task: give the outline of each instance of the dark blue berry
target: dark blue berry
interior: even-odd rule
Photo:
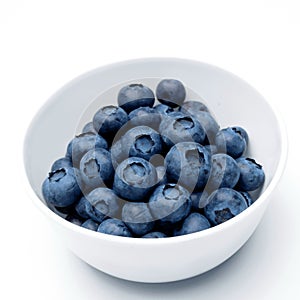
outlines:
[[[228,155],[223,153],[215,154],[211,157],[211,169],[210,176],[207,183],[208,189],[213,190],[224,187],[233,188],[237,183],[239,179],[240,173],[239,167],[236,162],[232,157]]]
[[[163,104],[173,107],[181,106],[185,99],[186,95],[186,91],[184,85],[179,81],[175,79],[165,79],[161,81],[160,81],[156,89],[156,95],[158,100]]]
[[[151,89],[146,86],[142,84],[137,84],[133,83],[123,87],[119,92],[118,97],[118,102],[119,106],[125,110],[128,113],[139,107],[143,107],[147,106],[152,107],[154,103],[155,99],[154,93],[153,93]]]
[[[261,165],[259,164],[253,159],[251,158],[241,157],[236,160],[238,166],[240,170],[240,177],[237,185],[240,190],[245,191],[251,191],[255,190],[259,188],[263,185],[265,179],[265,175]]]
[[[161,121],[161,114],[157,113],[155,109],[150,107],[140,107],[130,112],[129,116],[130,124],[132,127],[139,126],[148,126],[152,128],[157,129],[158,128]]]
[[[146,203],[138,202],[128,202],[123,206],[122,213],[122,220],[133,233],[140,236],[145,234],[151,231],[154,227],[153,217],[152,216]]]
[[[80,162],[80,168],[81,180],[83,185],[82,187],[86,191],[88,191],[101,186],[108,185],[112,182],[113,177],[114,173],[114,169],[111,160],[111,154],[107,150],[103,149],[97,149],[95,150],[91,150],[86,153],[82,158]]]
[[[64,157],[59,159],[58,159],[52,164],[51,169],[52,172],[61,168],[69,168],[73,166],[72,163],[71,159],[68,157]]]
[[[238,158],[239,157],[243,154],[246,149],[247,144],[246,140],[242,134],[232,128],[236,128],[234,127],[229,127],[219,131],[216,135],[215,140],[215,145],[217,146],[218,152],[226,153],[234,158]]]
[[[43,182],[42,189],[43,196],[47,202],[55,206],[60,207],[64,207],[69,206],[73,204],[78,201],[81,196],[81,191],[78,182],[78,174],[75,168],[62,168],[50,173],[47,179]]]
[[[192,233],[197,232],[210,228],[211,226],[209,222],[206,217],[199,213],[191,213],[183,222],[183,223],[180,229],[175,229],[173,235],[176,236],[184,235]]]
[[[232,189],[228,188],[222,188],[215,191],[209,196],[208,203],[205,207],[204,210],[205,215],[212,225],[216,225],[220,224],[232,218],[240,213],[248,207],[248,206],[243,196],[238,192]]]
[[[163,222],[176,223],[182,220],[190,213],[191,207],[191,200],[189,192],[181,186],[174,184],[165,184],[157,187],[151,196],[149,200],[149,205],[150,211],[152,215],[156,220],[160,220]]]
[[[171,147],[175,144],[182,142],[190,142],[203,143],[205,136],[205,132],[201,125],[197,120],[197,119],[192,116],[185,115],[180,112],[174,112],[163,118],[159,127],[159,131],[165,144],[169,147]]]
[[[145,202],[155,187],[157,183],[157,175],[155,167],[150,163],[142,158],[134,157],[130,157],[119,164],[116,170],[115,174],[114,183],[113,187],[116,193],[121,197],[130,201]]]
[[[91,132],[86,132],[88,133],[83,133],[77,136],[71,140],[68,146],[67,151],[66,157],[71,158],[72,162],[75,167],[79,167],[79,164],[81,159],[84,154],[90,150],[101,149],[107,149],[108,147],[106,140],[101,136],[97,134],[95,134]]]
[[[93,118],[93,124],[96,131],[97,132],[108,140],[111,141],[117,132],[128,120],[128,116],[126,112],[120,107],[119,107],[111,105],[110,106],[106,106],[99,109],[95,114]]]
[[[100,224],[97,230],[99,232],[111,235],[128,237],[132,237],[132,234],[128,228],[125,224],[125,223],[120,220],[116,219],[107,219]]]
[[[76,211],[82,216],[87,216],[93,220],[100,223],[106,218],[108,217],[112,218],[118,216],[120,209],[120,201],[114,191],[110,189],[106,188],[96,188],[87,195],[80,200],[76,207]]]
[[[162,141],[160,136],[158,132],[151,128],[147,126],[138,126],[131,129],[127,132],[125,134],[121,139],[121,144],[116,143],[112,148],[120,147],[122,148],[122,152],[117,149],[112,149],[112,155],[117,155],[113,158],[118,162],[120,162],[125,159],[129,157],[138,157],[142,158],[146,160],[150,160],[155,154],[160,154],[162,151]]]
[[[153,107],[156,112],[162,116],[164,116],[168,115],[173,112],[174,112],[174,109],[171,107],[167,105],[163,104],[159,104]]]
[[[174,182],[178,183],[186,188],[190,191],[198,191],[202,189],[206,184],[209,176],[211,165],[210,156],[209,152],[205,148],[205,147],[197,143],[189,142],[184,142],[176,144],[172,147],[166,156],[165,162],[167,177],[170,182]]]
[[[99,224],[91,219],[89,219],[87,220],[81,224],[81,227],[94,231],[97,231]]]
[[[86,123],[82,130],[82,133],[85,133],[90,132],[96,134],[97,134],[96,130],[94,129],[93,122],[89,122],[87,123]]]

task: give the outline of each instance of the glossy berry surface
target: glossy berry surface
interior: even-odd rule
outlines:
[[[42,191],[44,199],[49,203],[55,206],[60,207],[65,207],[73,204],[78,201],[81,195],[81,191],[77,181],[78,175],[74,168],[61,168],[53,172],[50,172],[48,176],[43,183],[42,187]]]
[[[100,108],[97,112],[96,112],[93,118],[93,125],[96,131],[97,132],[104,137],[108,138],[108,139],[112,140],[113,137],[117,132],[128,120],[128,116],[126,112],[120,107],[119,107],[111,105]]]
[[[264,170],[263,169],[261,165],[257,163],[254,159],[250,158],[242,157],[236,160],[238,166],[240,170],[240,177],[238,183],[238,187],[240,190],[247,191],[251,191],[255,190],[259,188],[263,185],[265,178]]]
[[[93,132],[91,133],[97,134],[96,130],[94,129],[93,122],[90,122],[86,123],[82,130],[82,133]]]
[[[236,161],[232,157],[228,155],[223,153],[212,155],[211,160],[211,167],[210,176],[207,185],[208,189],[213,190],[220,188],[226,187],[231,188],[235,187],[239,179],[240,175],[240,170]]]
[[[66,157],[70,158],[72,162],[75,167],[79,167],[80,159],[81,161],[82,156],[90,150],[101,149],[107,149],[108,145],[105,139],[101,136],[97,134],[95,134],[91,132],[86,132],[88,133],[83,133],[79,135],[72,139],[68,145],[67,150]]]
[[[159,127],[159,131],[165,144],[169,147],[171,147],[175,144],[182,142],[190,142],[203,143],[205,136],[205,132],[201,125],[197,120],[197,119],[192,116],[185,115],[180,112],[175,112],[168,115],[168,116],[163,118],[161,122]]]
[[[163,145],[161,137],[159,133],[150,127],[146,126],[138,126],[131,129],[125,133],[121,140],[122,154],[118,155],[116,158],[119,162],[129,157],[138,157],[142,158],[146,160],[150,160],[155,154],[161,154]]]
[[[80,162],[80,171],[82,187],[85,191],[94,189],[101,186],[109,185],[113,179],[114,171],[113,166],[111,160],[111,155],[107,150],[103,149],[99,149],[95,150],[91,150],[86,153],[82,158]]]
[[[52,164],[51,169],[52,172],[61,168],[69,168],[73,166],[71,159],[68,157],[63,157],[59,159],[58,159]]]
[[[243,196],[238,192],[232,189],[228,188],[222,188],[213,192],[209,197],[208,203],[204,209],[205,215],[212,225],[216,225],[220,224],[234,217],[246,209],[248,206]]]
[[[132,237],[132,234],[128,227],[125,224],[125,223],[120,220],[116,219],[107,219],[100,224],[97,230],[99,232],[111,235],[128,237]]]
[[[179,80],[173,79],[165,79],[161,81],[160,81],[156,89],[156,96],[159,101],[163,104],[167,105],[174,108],[174,107],[181,106],[186,96],[186,91],[184,85]]]
[[[139,126],[148,126],[157,130],[161,121],[161,116],[154,108],[150,107],[140,107],[130,112],[129,116],[130,124],[132,127]]]
[[[240,133],[234,129],[232,129],[237,127],[229,127],[227,128],[221,129],[216,135],[215,140],[215,144],[218,148],[218,152],[226,153],[234,158],[238,158],[239,157],[243,154],[246,149],[247,143],[245,137]]]
[[[123,198],[130,201],[144,202],[148,200],[148,198],[155,187],[157,183],[157,175],[155,167],[150,163],[142,158],[134,157],[130,157],[119,164],[116,170],[114,180],[113,188],[118,195]]]
[[[146,203],[138,202],[128,202],[123,206],[122,213],[122,220],[133,233],[140,236],[145,234],[151,231],[154,227],[154,225],[153,218]]]
[[[85,221],[81,224],[81,227],[94,231],[97,231],[99,224],[91,219],[89,219]]]
[[[174,182],[178,183],[186,188],[190,191],[196,191],[202,189],[206,185],[209,175],[211,167],[211,163],[210,156],[209,152],[205,148],[205,147],[197,143],[189,142],[184,142],[176,144],[172,147],[166,156],[165,162],[167,177],[170,182]]]
[[[189,192],[181,186],[174,184],[166,184],[158,186],[151,196],[149,200],[149,205],[150,211],[154,219],[160,220],[163,222],[175,223],[180,221],[184,219],[190,212],[191,208],[191,201]]]
[[[201,214],[197,213],[193,212],[195,213],[192,213],[184,220],[182,225],[180,229],[175,229],[173,235],[176,236],[184,235],[192,233],[201,231],[207,229],[211,227],[210,223],[206,217]]]
[[[77,210],[80,215],[87,215],[91,219],[97,222],[101,223],[104,219],[108,217],[112,218],[117,216],[119,212],[120,208],[120,202],[117,196],[113,190],[106,188],[97,188],[90,192],[90,193],[80,200],[81,202],[81,206],[80,210],[77,206]]]
[[[142,84],[137,83],[133,83],[123,87],[119,92],[118,95],[118,105],[122,108],[128,113],[137,108],[142,107],[148,106],[151,107],[153,106],[155,100],[155,96],[152,90],[146,86]]]

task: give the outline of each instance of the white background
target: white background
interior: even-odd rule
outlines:
[[[300,51],[300,10],[297,1],[231,1],[188,1],[165,0],[137,1],[126,0],[120,1],[32,1],[0,1],[0,54],[1,148],[0,251],[1,299],[71,299],[213,299],[300,299],[300,248],[299,149]],[[46,220],[34,206],[25,191],[23,179],[22,145],[25,132],[31,119],[46,99],[65,83],[82,73],[98,66],[126,59],[153,56],[169,56],[195,59],[217,65],[238,75],[254,86],[272,103],[276,104],[284,117],[289,136],[289,157],[283,178],[262,222],[249,242],[231,259],[212,271],[192,279],[170,284],[147,285],[128,282],[113,278],[93,269],[72,255],[58,238]]]

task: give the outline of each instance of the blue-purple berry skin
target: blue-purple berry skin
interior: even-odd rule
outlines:
[[[156,89],[156,96],[158,100],[159,101],[163,104],[167,105],[173,108],[182,105],[186,97],[186,91],[184,86],[183,83],[178,80],[174,79],[165,79],[161,81],[160,81]]]
[[[212,193],[209,197],[208,203],[204,208],[204,212],[206,217],[212,225],[217,225],[223,223],[228,220],[238,215],[248,207],[246,200],[244,198],[240,193],[233,189],[227,188],[220,188]]]
[[[155,96],[152,90],[148,87],[142,84],[138,83],[132,83],[121,88],[121,89],[118,94],[118,105],[122,108],[128,113],[140,107],[152,107],[155,101]]]

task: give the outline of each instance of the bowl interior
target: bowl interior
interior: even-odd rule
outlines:
[[[91,121],[94,114],[100,107],[111,104],[117,105],[117,94],[121,86],[130,82],[141,82],[154,90],[158,82],[163,78],[176,78],[184,82],[188,90],[187,99],[200,100],[206,104],[222,128],[235,125],[244,127],[248,131],[250,141],[247,155],[253,157],[258,163],[262,164],[266,174],[266,178],[263,190],[269,185],[274,175],[282,154],[282,138],[277,118],[272,109],[260,94],[242,80],[230,73],[210,65],[191,61],[172,59],[147,59],[116,64],[91,71],[70,82],[55,94],[46,103],[35,117],[28,130],[24,146],[25,169],[31,186],[42,202],[41,186],[54,160],[64,156],[68,142],[73,138],[75,134],[79,134],[85,123]]]

